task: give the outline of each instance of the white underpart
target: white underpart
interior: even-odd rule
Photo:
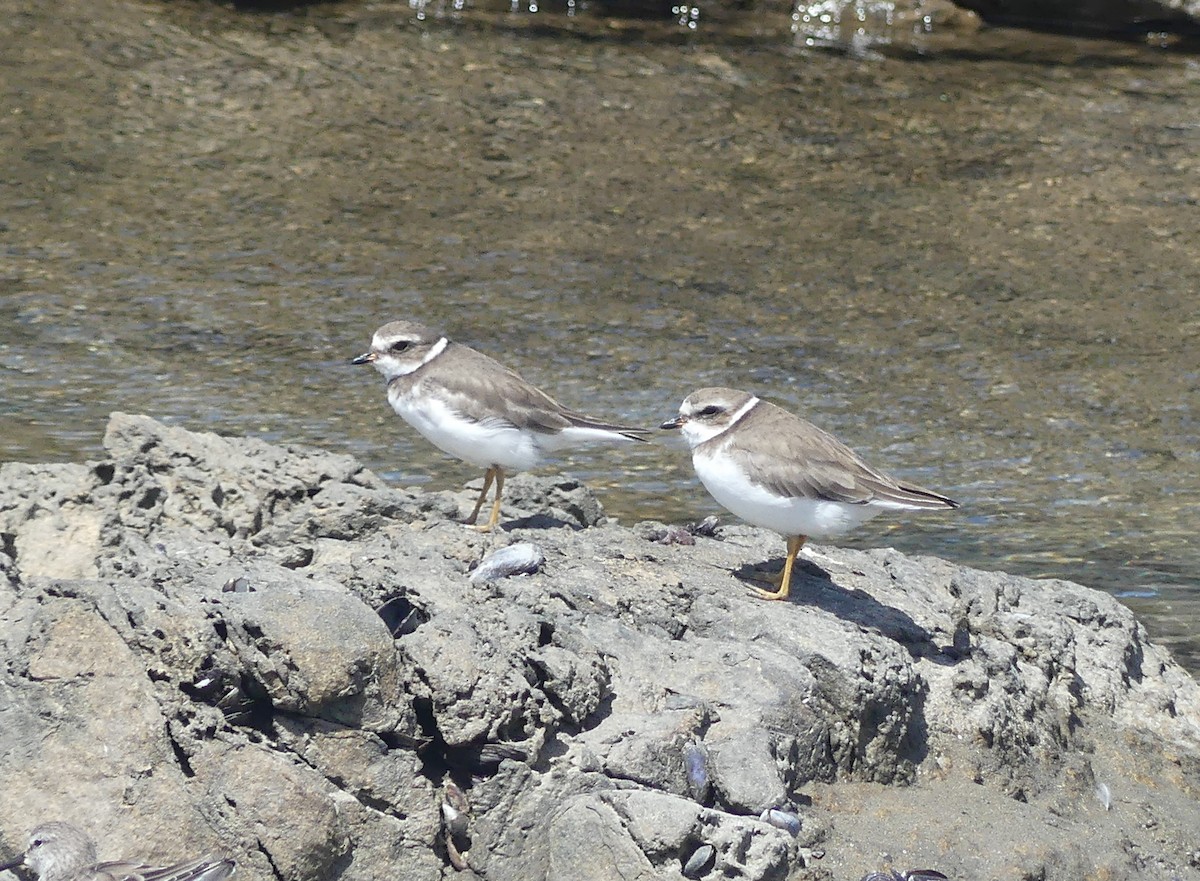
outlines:
[[[497,464],[509,471],[527,470],[537,465],[544,453],[595,441],[629,440],[619,433],[598,428],[570,427],[556,433],[544,433],[518,429],[501,418],[474,421],[464,418],[436,397],[425,392],[419,384],[405,393],[389,386],[388,400],[394,411],[439,449],[470,464],[486,468]],[[430,362],[444,351],[450,341],[442,336],[419,361],[402,359],[385,351],[376,358],[375,367],[390,380],[411,373]]]
[[[470,464],[485,468],[497,465],[511,471],[527,470],[535,466],[541,458],[538,436],[518,430],[510,424],[500,420],[476,422],[464,418],[436,397],[424,394],[402,394],[389,388],[388,399],[395,412],[427,439],[441,450]]]
[[[706,454],[693,453],[693,462],[696,473],[708,491],[722,506],[749,523],[778,532],[786,536],[806,536],[826,538],[843,534],[880,513],[882,508],[871,503],[858,505],[841,502],[781,496],[751,482],[736,461],[723,446]]]
[[[875,498],[870,501],[870,505],[880,510],[899,511],[927,511],[931,509],[927,506],[914,504],[906,502],[881,498]]]
[[[547,451],[555,451],[594,442],[631,441],[632,439],[613,431],[603,429],[583,427],[568,427],[554,434],[537,434],[535,442],[540,450]]]
[[[556,433],[523,431],[500,419],[473,421],[464,418],[436,397],[418,392],[405,394],[389,388],[388,399],[395,412],[439,449],[470,464],[485,468],[498,464],[508,471],[522,471],[535,467],[546,453],[595,441],[629,440],[616,432],[592,428],[572,427]]]

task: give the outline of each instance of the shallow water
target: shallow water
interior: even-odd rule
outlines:
[[[963,501],[954,515],[873,521],[846,543],[895,546],[989,568],[1072,579],[1120,594],[1197,669],[1200,571],[1200,357],[1195,246],[1200,190],[1200,69],[1194,57],[1140,47],[998,31],[887,54],[810,51],[782,18],[733,17],[682,33],[676,23],[486,11],[417,16],[397,5],[342,5],[294,14],[241,14],[214,6],[98,3],[13,9],[0,23],[6,113],[0,126],[6,197],[0,207],[0,459],[39,461],[96,458],[109,411],[142,412],[187,426],[347,450],[395,482],[448,487],[478,475],[432,450],[386,409],[380,377],[348,363],[385,319],[416,316],[505,361],[574,407],[649,425],[669,417],[687,392],[713,383],[748,388],[804,413],[883,468]],[[591,450],[565,460],[621,519],[695,520],[717,509],[695,482],[682,444],[667,437],[660,445]]]

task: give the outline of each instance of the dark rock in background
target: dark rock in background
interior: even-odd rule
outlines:
[[[1151,33],[1166,33],[1200,35],[1200,3],[1174,0],[1063,0],[1051,4],[1034,0],[955,0],[956,4],[978,14],[985,22],[1084,35],[1141,35]]]

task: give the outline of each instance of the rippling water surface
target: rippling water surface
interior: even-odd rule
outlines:
[[[860,547],[884,543],[988,568],[1073,579],[1121,595],[1196,668],[1200,505],[1200,273],[1195,256],[1200,200],[1200,67],[1191,55],[993,30],[907,48],[813,51],[785,16],[734,16],[698,27],[615,18],[479,11],[427,14],[396,4],[318,6],[301,13],[246,14],[202,4],[75,3],[13,10],[3,21],[5,114],[0,126],[5,197],[0,207],[0,458],[34,461],[96,458],[109,411],[143,412],[184,426],[347,450],[396,483],[452,487],[476,474],[435,452],[387,410],[378,375],[349,365],[377,325],[396,317],[418,317],[510,364],[572,406],[649,425],[671,416],[685,393],[712,383],[750,389],[805,414],[887,469],[962,500],[954,515],[874,521],[849,540]],[[592,451],[565,460],[621,519],[695,520],[717,509],[697,485],[679,440]]]

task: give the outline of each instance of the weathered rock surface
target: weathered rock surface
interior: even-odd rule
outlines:
[[[473,493],[418,493],[390,488],[345,455],[186,432],[143,417],[114,415],[99,464],[0,467],[0,775],[0,856],[16,850],[33,821],[56,817],[78,821],[103,840],[103,857],[138,853],[162,860],[214,846],[231,852],[246,878],[319,879],[680,879],[856,879],[885,862],[938,869],[954,879],[1199,878],[1200,689],[1115,600],[1080,586],[969,570],[937,559],[823,548],[801,565],[791,603],[763,603],[747,596],[738,579],[783,550],[777,536],[735,525],[708,536],[647,523],[630,530],[606,521],[592,494],[569,478],[514,477],[504,531],[488,537],[457,524]],[[523,542],[513,559],[542,559],[531,574],[492,573],[472,579],[472,570],[501,547]]]

